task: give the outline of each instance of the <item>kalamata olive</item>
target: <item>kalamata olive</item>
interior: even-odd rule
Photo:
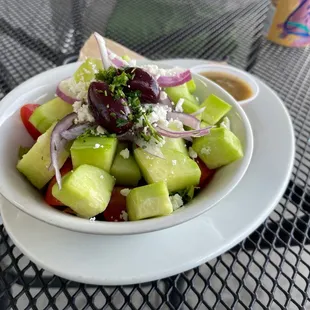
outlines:
[[[128,114],[130,114],[131,110],[127,103],[125,99],[114,99],[111,95],[108,85],[104,82],[92,82],[89,87],[88,92],[88,99],[90,108],[97,123],[110,132],[120,134],[125,132],[131,128],[133,124],[128,118]]]
[[[140,98],[142,103],[157,103],[159,100],[160,91],[159,86],[157,82],[153,76],[152,76],[147,72],[140,68],[135,68],[131,67],[126,69],[125,72],[128,73],[134,74],[134,76],[132,80],[128,81],[127,85],[132,91],[138,90],[142,93]]]

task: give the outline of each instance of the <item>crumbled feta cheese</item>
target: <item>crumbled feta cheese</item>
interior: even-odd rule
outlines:
[[[156,105],[152,107],[153,109],[153,111],[148,115],[148,119],[151,124],[155,123],[159,123],[162,125],[168,125],[167,118],[168,107],[163,105]]]
[[[123,219],[124,221],[128,221],[128,213],[127,212],[123,210],[120,215],[120,219]]]
[[[88,220],[91,222],[95,222],[97,220],[95,219],[97,218],[93,217]]]
[[[128,159],[130,155],[128,148],[125,149],[120,152],[120,154],[124,159]]]
[[[96,64],[91,62],[90,64],[92,68],[92,72],[95,74],[99,72],[96,66]]]
[[[202,148],[201,150],[201,154],[204,155],[208,155],[212,152],[211,151],[210,147],[206,148]]]
[[[157,140],[152,136],[149,141],[145,141],[144,139],[140,138],[135,139],[135,142],[136,144],[147,152],[153,155],[157,156],[161,158],[165,158],[164,157],[162,153],[161,148],[165,143],[166,142],[165,137],[161,137],[163,138],[159,141]]]
[[[77,117],[74,122],[77,124],[79,123],[88,122],[94,122],[94,118],[89,109],[89,107],[87,104],[83,104],[81,101],[77,101],[72,105],[75,113],[77,113]]]
[[[220,123],[220,127],[226,128],[226,129],[230,130],[230,121],[228,117],[224,117],[222,122]]]
[[[97,143],[96,143],[93,148],[93,149],[97,149],[100,148],[101,145]]]
[[[156,79],[160,77],[161,76],[174,76],[183,71],[184,71],[184,69],[175,67],[175,68],[170,69],[166,69],[160,68],[156,65],[144,65],[139,68],[141,68],[145,71],[154,76]]]
[[[100,126],[99,125],[96,129],[97,133],[101,134],[105,134],[106,132],[104,128]]]
[[[168,98],[168,96],[166,92],[165,91],[161,91],[160,94],[160,100],[164,100]]]
[[[184,99],[182,98],[180,98],[176,105],[175,110],[177,112],[183,112],[183,108],[182,106],[184,102]]]
[[[128,64],[129,64],[130,67],[136,67],[136,60],[135,59],[131,59]]]
[[[184,204],[182,198],[179,194],[175,194],[175,195],[169,197],[172,204],[173,209],[174,211],[180,208]]]
[[[125,188],[121,190],[120,193],[121,195],[126,197],[130,192],[131,190],[127,188]]]
[[[177,161],[176,160],[172,160],[172,165],[176,165],[177,163]]]
[[[74,78],[70,78],[61,82],[63,87],[68,90],[70,96],[79,100],[86,99],[87,97],[88,87],[89,83],[84,83],[86,82],[81,81],[77,83],[75,82]]]
[[[197,154],[193,149],[192,147],[189,147],[189,156],[193,159],[197,158],[198,155]]]

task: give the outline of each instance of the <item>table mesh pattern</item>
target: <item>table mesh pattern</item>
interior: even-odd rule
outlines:
[[[310,205],[309,176],[310,162],[309,147],[310,119],[309,110],[310,56],[309,49],[289,49],[271,44],[263,39],[263,29],[269,0],[245,0],[225,1],[197,0],[193,1],[173,0],[131,0],[84,1],[38,0],[32,1],[0,0],[0,98],[24,80],[50,68],[75,59],[79,49],[91,32],[95,30],[153,59],[180,57],[191,57],[220,60],[224,59],[236,66],[253,72],[279,93],[288,108],[294,123],[297,142],[297,149],[293,175],[284,196],[271,216],[248,238],[223,255],[197,268],[176,276],[146,284],[122,287],[97,287],[72,282],[55,276],[39,268],[19,252],[7,235],[2,225],[0,229],[0,309],[180,309],[310,309],[309,294],[310,253],[309,246],[309,215]]]

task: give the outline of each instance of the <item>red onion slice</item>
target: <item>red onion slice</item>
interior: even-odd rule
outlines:
[[[62,132],[61,133],[61,137],[67,140],[67,141],[71,141],[75,139],[85,132],[88,128],[89,129],[93,127],[93,124],[91,123],[83,123],[85,124],[80,124],[71,126],[69,129]]]
[[[51,164],[51,168],[54,168],[57,182],[60,190],[61,188],[61,176],[58,164],[58,156],[61,151],[65,148],[67,141],[61,137],[61,133],[66,130],[72,126],[73,122],[77,115],[76,113],[70,113],[57,123],[52,132],[51,137],[50,146]]]
[[[78,99],[74,97],[74,95],[70,90],[68,86],[68,84],[71,79],[71,78],[61,81],[58,85],[56,91],[56,95],[66,102],[70,104],[72,104],[77,101],[79,101]]]
[[[127,62],[117,55],[108,49],[107,48],[107,52],[110,60],[116,68],[125,67],[125,66],[129,66],[128,62]]]
[[[96,32],[95,31],[94,35],[96,39],[100,52],[101,58],[103,64],[103,68],[106,69],[107,69],[111,66],[111,62],[108,56],[108,52],[106,46],[104,38],[98,33]]]
[[[185,71],[178,73],[172,76],[160,76],[157,80],[158,83],[160,87],[172,87],[182,85],[192,79],[190,70],[185,70]]]
[[[210,129],[214,126],[210,126],[202,129],[185,131],[176,131],[165,128],[163,128],[159,126],[158,126],[154,128],[157,130],[156,131],[163,136],[165,136],[171,138],[182,138],[195,137],[199,137],[204,136],[210,133]]]
[[[182,125],[184,125],[197,130],[200,129],[200,121],[195,117],[191,115],[185,113],[177,112],[168,112],[167,115],[167,120],[174,119],[174,120],[178,120],[184,124]]]

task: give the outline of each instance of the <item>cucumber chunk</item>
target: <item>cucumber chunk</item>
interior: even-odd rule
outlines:
[[[186,147],[185,140],[181,138],[173,138],[165,137],[165,144],[161,147],[164,149],[169,149],[173,150],[178,151],[186,155],[188,155],[188,152]],[[173,130],[180,131],[180,130],[175,123],[171,122],[167,127]]]
[[[103,69],[102,65],[102,61],[100,59],[92,58],[88,58],[80,66],[74,74],[73,76],[76,83],[82,82],[89,83],[95,78],[95,74],[101,69]]]
[[[74,169],[81,165],[86,164],[94,166],[102,169],[109,173],[110,171],[115,154],[118,140],[117,138],[105,137],[81,137],[75,140],[71,148],[71,156]]]
[[[17,168],[20,172],[26,176],[33,185],[39,189],[43,188],[54,175],[55,173],[53,169],[49,170],[50,162],[51,164],[50,155],[50,143],[51,133],[55,125],[54,123],[43,135],[41,135],[32,147],[22,158],[17,164]],[[69,155],[68,150],[65,150],[60,154],[58,163],[60,168],[64,163]]]
[[[230,130],[230,120],[229,118],[225,116],[222,120],[219,126],[219,127],[223,127],[229,130]]]
[[[117,148],[116,155],[111,168],[111,173],[116,179],[116,184],[126,186],[137,186],[138,183],[142,176],[139,167],[136,162],[133,156],[129,151],[128,148],[128,144],[124,143],[119,143]],[[120,153],[127,149],[129,154],[128,153],[128,158],[124,158]]]
[[[71,104],[69,104],[58,97],[57,97],[43,104],[36,109],[35,110],[29,119],[30,123],[40,132],[43,133],[56,121],[58,121],[70,113],[73,112],[73,108]]]
[[[146,181],[150,184],[162,181],[166,182],[169,192],[177,191],[193,185],[194,186],[199,183],[201,172],[197,163],[186,155],[177,151],[166,149],[162,149],[162,152],[165,158],[163,159],[151,155],[140,148],[136,148],[134,151],[134,155],[137,162]]]
[[[186,83],[188,89],[191,94],[195,92],[196,90],[196,85],[193,79],[192,79]]]
[[[169,215],[173,212],[173,208],[171,202],[169,198],[169,193],[165,182],[159,182],[153,184],[135,188],[136,189],[131,190],[126,199],[127,210],[129,219],[131,221],[139,220],[153,217]]]
[[[131,59],[128,55],[124,55],[123,54],[122,59],[128,62],[132,61],[131,60]]]
[[[210,169],[214,169],[228,164],[243,157],[243,153],[242,146],[239,139],[229,130],[225,128],[221,127],[222,128],[212,128],[209,135],[208,135],[194,139],[192,147],[197,153],[198,155],[207,166]]]
[[[199,108],[199,104],[196,99],[189,91],[188,87],[186,83],[183,84],[178,86],[165,88],[165,90],[169,97],[176,105],[180,98],[184,98],[184,102],[182,106],[184,114],[185,113],[190,114],[196,112]]]
[[[104,211],[108,205],[115,182],[114,178],[102,169],[88,165],[81,165],[76,169],[66,174],[62,179],[62,189],[59,190],[57,183],[53,186],[52,191],[53,196],[77,213],[80,217],[90,218],[95,216]]]
[[[213,126],[203,121],[201,121],[200,126],[201,129],[204,128],[211,126]]]
[[[201,108],[205,106],[205,109],[202,114],[202,120],[209,124],[214,125],[230,111],[231,107],[231,105],[230,105],[218,97],[212,94],[201,104]]]

